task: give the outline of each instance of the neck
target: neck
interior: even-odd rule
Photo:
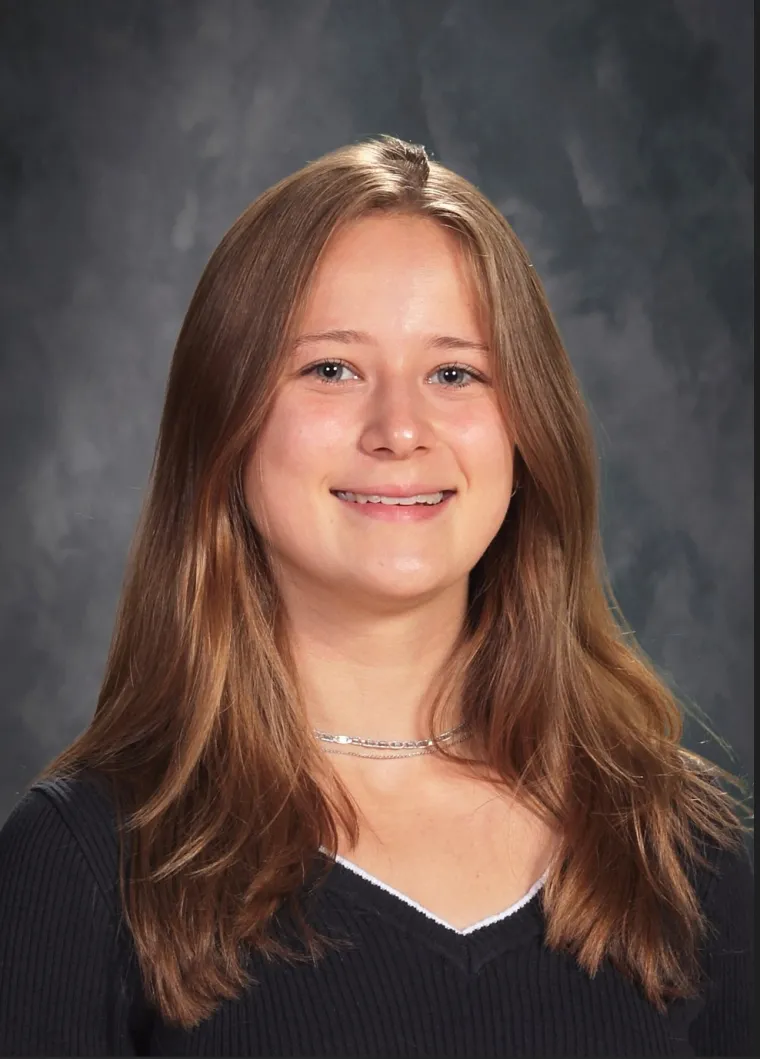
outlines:
[[[327,606],[289,607],[289,640],[311,727],[330,734],[380,740],[407,741],[428,739],[435,680],[458,638],[463,618],[463,599],[452,594],[448,599],[391,614],[366,616],[346,613],[332,598]],[[440,715],[436,735],[461,723],[460,695],[455,694]]]

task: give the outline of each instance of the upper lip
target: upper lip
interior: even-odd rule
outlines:
[[[425,485],[410,487],[389,484],[370,488],[366,487],[361,489],[351,488],[332,489],[331,492],[346,492],[370,496],[381,496],[405,498],[442,492],[457,492],[453,489],[442,489],[437,486]]]

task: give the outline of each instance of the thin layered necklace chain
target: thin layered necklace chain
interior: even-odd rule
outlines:
[[[415,756],[436,751],[436,745],[433,739],[397,741],[366,739],[360,737],[328,734],[315,729],[314,733],[321,742],[329,745],[324,748],[327,753],[382,759]],[[459,742],[467,736],[467,723],[463,722],[438,737],[438,742]],[[378,754],[369,752],[380,748],[383,752]],[[360,750],[344,749],[346,747],[360,747]],[[397,753],[392,751],[402,751]]]

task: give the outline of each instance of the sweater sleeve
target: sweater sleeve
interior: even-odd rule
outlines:
[[[717,875],[711,876],[703,908],[712,927],[701,943],[701,963],[706,975],[705,1005],[689,1028],[689,1041],[696,1056],[728,1057],[758,1055],[758,1045],[754,1014],[755,1001],[754,984],[754,874],[747,850],[743,848],[738,854],[723,850],[717,858]]]
[[[124,1006],[117,1003],[115,919],[81,846],[52,800],[40,791],[30,790],[16,805],[0,831],[0,1056],[60,1055],[67,1056],[135,1055],[129,1036]]]

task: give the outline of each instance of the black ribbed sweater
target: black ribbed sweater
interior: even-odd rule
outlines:
[[[352,938],[353,949],[329,953],[316,964],[268,963],[251,952],[248,968],[259,982],[236,1000],[222,1002],[214,1015],[189,1032],[168,1026],[146,1003],[127,929],[120,930],[116,831],[110,802],[99,787],[84,777],[36,783],[16,805],[0,832],[0,1055],[327,1056],[756,1056],[753,1008],[753,873],[748,856],[714,852],[717,875],[698,869],[698,894],[716,932],[700,953],[706,981],[699,997],[671,1003],[661,1016],[632,984],[605,962],[592,980],[569,954],[554,954],[544,946],[540,887],[509,915],[469,932],[458,932],[337,862],[309,913],[318,929]]]

